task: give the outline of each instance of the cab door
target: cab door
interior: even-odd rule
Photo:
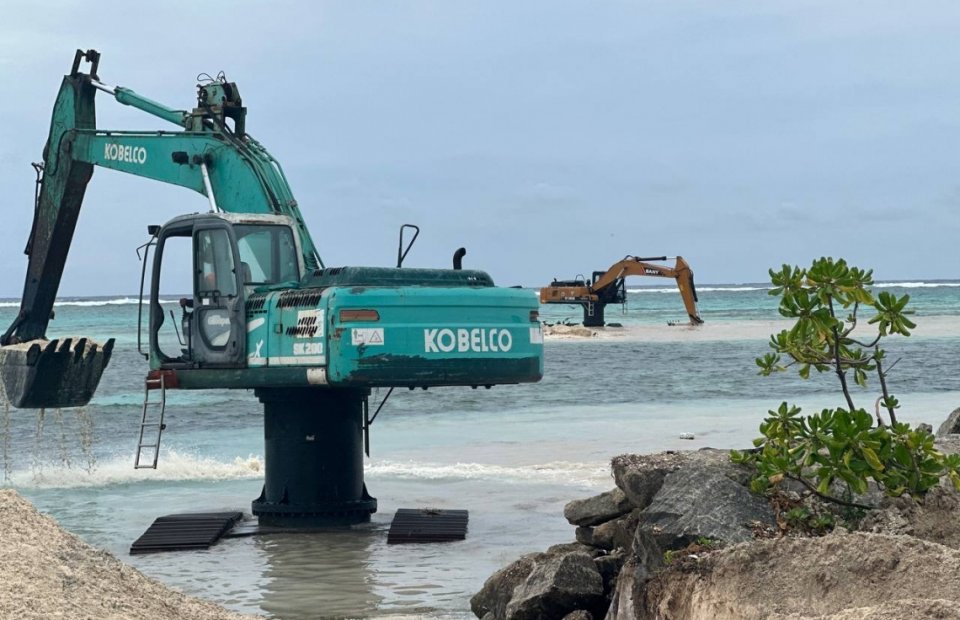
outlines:
[[[245,311],[243,289],[239,272],[239,260],[232,228],[225,222],[210,222],[197,225],[194,231],[194,292],[193,315],[190,325],[189,349],[192,361],[201,366],[216,367],[242,367],[245,363]]]

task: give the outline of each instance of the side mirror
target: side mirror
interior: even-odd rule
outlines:
[[[403,224],[400,229],[400,235],[398,253],[397,268],[401,268],[404,259],[414,243],[419,234],[420,230],[418,226],[410,224]],[[404,230],[408,228],[414,230],[413,236],[408,243],[405,250],[404,247]]]
[[[152,237],[156,237],[159,233],[161,229],[161,225],[148,225],[147,230],[148,234]]]

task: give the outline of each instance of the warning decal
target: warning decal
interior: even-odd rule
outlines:
[[[351,331],[351,341],[354,346],[359,346],[363,345],[370,346],[380,346],[384,345],[384,332],[383,328],[353,328]]]

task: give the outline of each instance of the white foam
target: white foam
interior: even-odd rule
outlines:
[[[721,292],[731,292],[754,291],[765,291],[770,290],[770,286],[706,286],[702,287],[697,285],[696,290],[699,292],[710,292],[714,291]]]
[[[879,282],[870,286],[877,288],[955,288],[960,287],[960,282],[934,282],[917,281],[913,282]],[[771,286],[755,285],[716,285],[712,286],[697,286],[697,292],[734,292],[763,291],[770,290]],[[628,293],[679,293],[678,288],[669,286],[649,286],[651,287],[633,288],[626,289]]]
[[[875,283],[873,286],[877,288],[953,288],[960,287],[960,282],[927,282],[919,281],[917,282],[887,282]]]
[[[147,481],[179,482],[257,479],[263,477],[263,459],[259,456],[237,457],[229,461],[166,450],[161,453],[158,469],[133,469],[133,455],[121,455],[96,463],[92,471],[88,473],[82,463],[75,462],[69,468],[58,462],[41,464],[35,471],[27,468],[10,472],[10,482],[14,487],[40,489],[88,488],[141,483]],[[384,460],[366,466],[366,473],[370,475],[412,480],[487,480],[509,484],[532,483],[549,483],[596,487],[610,484],[610,471],[608,462],[587,463],[559,461],[528,465],[507,466],[478,463],[438,463]]]
[[[754,291],[765,291],[771,288],[768,286],[705,286],[707,287],[696,286],[697,293],[706,292],[731,292]],[[679,293],[678,287],[660,286],[658,287],[650,287],[627,289],[627,293]]]
[[[651,287],[627,289],[627,292],[632,294],[653,293],[668,293],[675,294],[679,292],[679,289],[675,287],[665,287],[662,286],[658,287]]]
[[[69,306],[80,307],[94,307],[118,305],[133,305],[139,303],[139,298],[124,297],[122,298],[91,300],[58,300],[53,303],[55,307]],[[0,308],[19,308],[21,301],[0,301]],[[160,300],[160,304],[169,304],[178,303],[178,300]]]
[[[174,450],[161,451],[158,469],[133,469],[133,454],[114,457],[108,460],[99,462],[88,472],[82,462],[74,462],[70,468],[60,463],[44,463],[35,469],[15,470],[10,473],[10,481],[14,487],[29,488],[66,488],[99,487],[154,481],[165,481],[170,482],[254,479],[263,477],[263,462],[260,456],[237,457],[230,461],[219,461],[213,458],[181,453]]]
[[[372,464],[367,468],[367,474],[402,479],[433,480],[489,480],[501,483],[552,483],[585,486],[609,485],[610,481],[609,463],[589,463],[558,461],[532,465],[507,466],[476,463],[457,463],[451,464],[427,463],[412,461],[380,461]]]

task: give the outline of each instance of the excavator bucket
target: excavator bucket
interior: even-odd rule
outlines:
[[[113,338],[101,345],[84,338],[75,340],[68,338],[61,340],[36,340],[24,343],[0,347],[0,386],[10,404],[18,408],[56,408],[84,406],[91,400],[112,354],[114,343]]]

